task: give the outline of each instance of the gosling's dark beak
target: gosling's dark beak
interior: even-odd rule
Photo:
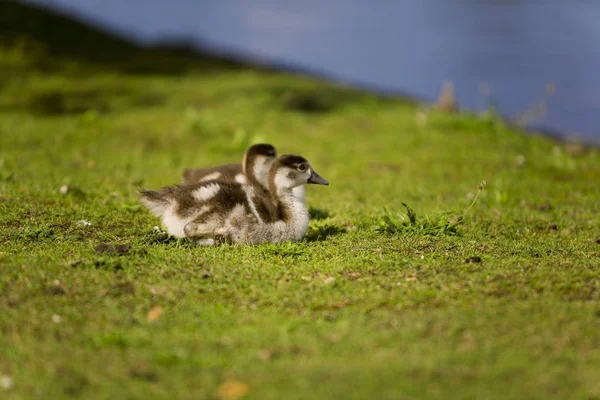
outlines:
[[[307,183],[314,184],[329,185],[329,182],[313,170],[311,171],[311,175],[308,180]]]

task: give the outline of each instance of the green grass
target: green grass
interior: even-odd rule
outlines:
[[[24,41],[37,49],[55,48],[37,38],[13,40],[20,33],[0,46],[0,219],[0,399],[63,398],[145,398],[360,399],[494,399],[600,399],[600,152],[516,132],[494,116],[452,115],[421,108],[409,101],[384,99],[298,76],[216,65],[210,74],[194,58],[145,50],[137,56],[164,66],[186,66],[177,71],[121,68],[120,61],[99,59],[60,47],[45,59],[19,47]],[[307,238],[299,243],[203,248],[170,237],[153,228],[160,223],[138,204],[136,187],[154,188],[179,182],[182,168],[241,160],[243,148],[256,139],[274,143],[281,153],[298,153],[308,158],[330,187],[308,187],[307,196],[313,217]],[[465,214],[484,179],[487,183],[473,207]],[[402,203],[414,210],[414,224]]]

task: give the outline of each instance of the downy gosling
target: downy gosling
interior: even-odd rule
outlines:
[[[307,160],[297,155],[283,155],[274,160],[268,172],[268,189],[260,192],[250,184],[228,181],[218,181],[212,180],[189,185],[168,186],[157,191],[140,189],[142,203],[156,216],[160,217],[170,234],[177,237],[186,237],[201,245],[212,245],[222,241],[230,243],[249,244],[258,244],[266,242],[276,243],[286,241],[299,241],[305,236],[308,227],[309,217],[306,205],[293,194],[293,189],[307,183],[329,185],[327,181],[314,171]]]
[[[251,173],[266,190],[269,184],[268,180],[269,170],[271,165],[277,156],[276,148],[270,144],[255,144],[246,151],[242,164],[226,164],[213,167],[199,168],[197,169],[185,168],[182,173],[182,184],[189,185],[210,180],[231,181],[242,183],[247,183],[247,177]],[[303,202],[305,202],[305,189],[302,185],[293,189],[294,195]]]

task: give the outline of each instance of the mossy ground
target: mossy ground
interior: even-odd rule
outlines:
[[[453,115],[422,109],[409,101],[382,99],[298,76],[234,67],[215,61],[214,69],[175,53],[144,51],[126,65],[148,64],[141,74],[119,64],[64,51],[56,57],[29,50],[45,46],[31,39],[5,42],[0,49],[0,261],[0,395],[3,399],[48,398],[252,398],[256,399],[357,398],[600,399],[600,151],[575,147],[516,132],[492,116]],[[317,171],[332,183],[329,187],[308,187],[308,201],[314,217],[306,240],[295,244],[203,248],[155,233],[159,221],[138,205],[136,187],[154,188],[179,182],[182,168],[236,161],[252,141],[272,142],[281,153],[298,153],[309,159]],[[405,202],[422,218],[427,214],[434,222],[446,211],[463,214],[484,179],[488,184],[455,233],[414,228],[388,233],[380,228],[386,211],[403,215]],[[121,248],[97,247],[103,243],[128,245]],[[176,71],[151,66],[177,66]]]

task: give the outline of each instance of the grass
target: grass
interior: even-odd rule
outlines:
[[[458,227],[464,220],[466,215],[475,204],[486,183],[484,180],[477,188],[477,192],[468,208],[464,211],[462,215],[458,216],[451,212],[442,213],[438,216],[431,218],[427,215],[424,219],[420,219],[412,208],[405,203],[401,204],[406,210],[406,215],[395,216],[384,208],[385,212],[378,225],[375,230],[381,233],[409,235],[407,234],[428,235],[436,236],[443,235],[455,235],[459,234]]]
[[[385,99],[299,76],[230,66],[219,61],[207,72],[208,61],[148,48],[127,61],[99,59],[26,32],[5,34],[0,51],[0,176],[0,393],[2,399],[61,398],[219,398],[288,399],[323,398],[600,399],[600,154],[597,149],[579,147],[517,132],[491,115],[449,114],[421,108],[409,101]],[[203,248],[164,235],[156,219],[138,205],[136,187],[156,188],[179,181],[182,168],[240,160],[243,147],[257,138],[275,144],[280,151],[303,154],[332,185],[307,188],[313,219],[306,239],[299,243]],[[161,68],[136,71],[128,67],[154,58]],[[488,181],[473,207],[464,215],[478,194],[477,184]],[[22,51],[24,41],[39,52]],[[14,6],[18,12],[30,12],[26,6]],[[404,203],[411,206],[403,221]]]

